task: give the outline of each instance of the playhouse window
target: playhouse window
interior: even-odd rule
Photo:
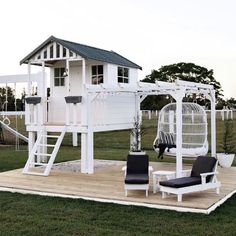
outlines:
[[[65,68],[55,68],[54,71],[54,86],[65,86]]]
[[[118,83],[129,83],[129,69],[124,67],[118,67],[118,72],[117,70],[118,78]]]
[[[92,66],[92,84],[98,84],[103,83],[103,65],[94,65],[96,66]]]

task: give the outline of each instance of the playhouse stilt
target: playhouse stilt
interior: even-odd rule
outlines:
[[[93,140],[94,136],[92,131],[88,131],[87,133],[82,133],[81,136],[81,173],[88,173],[90,174],[94,173],[94,156],[93,158],[94,153],[93,149],[94,144]]]

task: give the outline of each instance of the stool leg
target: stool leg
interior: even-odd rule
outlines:
[[[155,195],[156,191],[156,177],[157,176],[153,175],[153,192]]]
[[[160,184],[159,186],[160,179],[159,178],[161,177],[157,176],[156,181],[156,191],[159,191],[160,189]]]
[[[164,192],[162,192],[162,198],[165,198],[166,197],[166,193]]]
[[[178,202],[182,202],[182,194],[178,194],[177,197]]]

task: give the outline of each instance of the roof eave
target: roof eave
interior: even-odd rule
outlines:
[[[75,50],[69,45],[64,41],[60,39],[53,36],[51,36],[46,40],[30,53],[20,61],[20,65],[25,64],[27,64],[29,62],[30,58],[31,58],[39,51],[43,48],[49,43],[53,41],[60,44],[65,47],[84,58],[87,59],[87,57],[81,53]]]
[[[142,67],[131,61],[118,53],[114,51],[111,51],[114,53],[118,55],[128,61],[132,64],[134,65],[130,68],[134,68],[142,70]]]
[[[20,65],[25,64],[23,63],[28,63],[30,58],[34,56],[37,52],[50,42],[56,39],[54,36],[51,36],[41,44],[35,49],[20,61]]]

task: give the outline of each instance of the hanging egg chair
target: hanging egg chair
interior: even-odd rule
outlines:
[[[206,155],[208,152],[207,129],[207,115],[204,109],[199,105],[195,103],[182,103],[182,157],[196,157],[202,155]],[[166,155],[175,156],[176,154],[176,103],[170,103],[163,107],[160,112],[158,121],[157,134],[153,144],[154,149],[157,153]]]

